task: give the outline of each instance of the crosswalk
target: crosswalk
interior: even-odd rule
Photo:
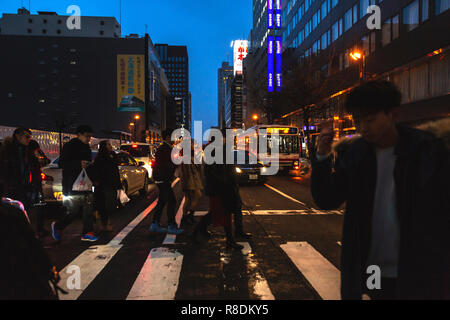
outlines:
[[[177,293],[185,285],[194,286],[193,291],[202,291],[201,287],[195,288],[201,281],[187,284],[181,280],[185,271],[193,269],[186,268],[185,261],[192,257],[192,252],[186,249],[186,236],[167,235],[158,245],[154,243],[142,257],[139,262],[129,261],[129,263],[136,263],[136,273],[129,275],[130,281],[125,299],[130,300],[172,300],[177,299]],[[252,241],[239,243],[243,246],[242,252],[232,253],[222,252],[218,254],[212,254],[200,262],[208,266],[218,266],[222,280],[222,297],[236,297],[236,291],[242,290],[248,293],[248,299],[257,300],[277,300],[277,294],[273,289],[275,285],[273,277],[266,277],[264,265],[271,262],[263,260],[257,253],[256,246],[262,245]],[[104,270],[118,264],[115,258],[121,250],[130,250],[129,245],[124,240],[155,208],[158,200],[155,200],[132,221],[124,228],[106,245],[95,245],[88,248],[61,270],[61,279],[60,286],[69,293],[60,297],[64,300],[76,300],[95,285],[97,279],[105,274]],[[340,271],[324,255],[314,244],[304,241],[294,241],[283,243],[272,243],[291,263],[291,268],[295,268],[302,278],[297,281],[306,281],[319,297],[325,300],[340,300]],[[321,211],[312,209],[302,210],[247,210],[242,213],[247,216],[280,215],[340,215],[342,211]],[[179,225],[183,214],[182,210],[185,199],[183,197],[177,212],[176,220]],[[341,243],[334,240],[335,251],[340,251]],[[196,216],[204,216],[207,212],[196,212]],[[204,278],[214,278],[214,275],[202,274]],[[73,270],[79,270],[79,280]],[[212,242],[221,240],[213,239]]]

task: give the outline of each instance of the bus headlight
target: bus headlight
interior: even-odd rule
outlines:
[[[241,169],[238,167],[235,168],[236,173],[241,174],[242,173],[242,169]]]

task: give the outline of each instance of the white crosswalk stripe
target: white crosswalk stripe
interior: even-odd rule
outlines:
[[[174,300],[178,285],[184,256],[177,251],[166,248],[156,248],[152,249],[141,271],[128,295],[127,300]]]
[[[106,266],[122,247],[122,242],[132,230],[134,230],[152,211],[156,207],[158,200],[156,200],[143,211],[131,222],[124,228],[106,245],[91,246],[77,257],[60,271],[60,286],[69,293],[66,295],[61,295],[60,300],[77,300],[90,284]],[[172,188],[181,180],[178,178],[172,182]]]
[[[286,253],[294,264],[320,296],[325,300],[340,300],[340,271],[325,258],[308,243],[306,242],[289,242],[286,244],[281,245],[281,247]]]

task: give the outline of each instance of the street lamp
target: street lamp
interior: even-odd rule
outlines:
[[[253,118],[254,122],[255,120],[257,125],[258,123],[259,116],[256,114],[254,114],[252,118]]]
[[[140,115],[136,114],[134,117],[134,122],[130,123],[131,126],[134,127],[134,133],[135,141],[137,141],[137,124],[136,122],[140,119]]]
[[[365,53],[357,49],[351,52],[350,53],[350,57],[353,61],[358,62],[359,62],[359,65],[360,81],[363,81],[365,76]]]

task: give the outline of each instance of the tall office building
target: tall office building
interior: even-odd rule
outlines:
[[[310,118],[309,124],[319,124],[323,118],[334,120],[336,128],[349,129],[353,127],[351,117],[345,113],[343,106],[346,93],[360,81],[360,74],[365,79],[385,79],[394,82],[402,93],[402,105],[399,111],[399,121],[411,123],[448,116],[450,82],[449,77],[450,53],[449,49],[450,41],[448,33],[438,31],[450,30],[450,13],[448,0],[325,0],[290,0],[284,1],[282,22],[283,26],[283,43],[285,71],[295,64],[302,65],[305,69],[311,65],[311,73],[322,76],[328,98],[320,102],[305,115],[302,106],[281,118],[279,122],[304,126],[306,117]],[[368,13],[369,5],[378,5],[381,10],[381,29],[369,29],[367,22],[372,13]],[[351,59],[350,52],[358,51],[364,58],[364,72],[360,72],[362,60],[356,62]]]
[[[3,15],[1,22],[0,47],[9,49],[3,50],[0,68],[9,77],[0,87],[0,104],[2,108],[1,125],[14,127],[21,126],[48,131],[57,131],[61,128],[67,132],[73,131],[77,125],[83,123],[92,125],[97,137],[114,138],[117,131],[135,134],[138,140],[146,141],[146,124],[148,124],[148,136],[152,142],[157,141],[163,128],[163,121],[166,97],[168,93],[168,82],[159,61],[158,56],[150,38],[147,50],[145,37],[117,38],[113,35],[105,35],[95,32],[88,36],[90,30],[85,30],[86,36],[53,35],[49,30],[45,35],[7,34],[5,30],[11,30],[8,21],[4,18],[11,15]],[[152,80],[149,84],[149,88],[145,91],[145,51],[149,52],[148,67]],[[33,25],[48,15],[30,15]],[[149,111],[145,112],[145,100],[149,101]],[[89,21],[91,17],[83,17],[81,21]],[[140,115],[140,120],[134,119],[135,115]],[[30,49],[24,51],[24,43]],[[58,15],[49,15],[58,20]],[[115,21],[115,17],[104,20]]]
[[[226,92],[227,92],[225,100],[225,123],[227,128],[234,128],[241,129],[243,122],[243,74],[237,74],[231,81],[227,81]]]
[[[155,44],[155,47],[158,53],[169,82],[169,95],[177,102],[169,104],[173,107],[168,107],[166,118],[175,120],[176,121],[170,120],[171,124],[178,128],[182,126],[187,130],[191,130],[191,95],[189,89],[189,63],[187,47],[185,46],[173,46],[165,44]]]
[[[225,111],[226,93],[227,81],[233,78],[233,66],[230,66],[228,62],[223,62],[222,67],[218,69],[218,127],[223,128],[225,121]]]
[[[38,11],[38,14],[31,14],[26,8],[20,8],[17,14],[4,14],[0,20],[0,34],[5,35],[36,36],[80,37],[121,38],[121,26],[114,17],[105,17],[81,16],[79,28],[68,29],[68,24],[71,25],[73,20],[70,16],[63,15],[59,15],[55,12]]]

